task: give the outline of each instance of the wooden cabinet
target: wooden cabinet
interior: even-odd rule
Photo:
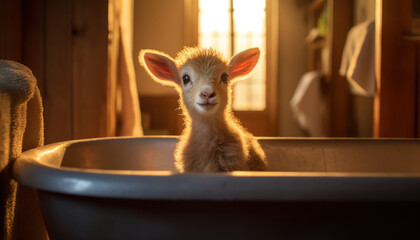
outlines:
[[[374,101],[373,120],[374,137],[400,137],[407,138],[420,137],[420,96],[419,64],[420,48],[420,38],[418,34],[412,33],[412,14],[413,0],[377,0],[375,8],[376,15],[375,28],[375,59],[377,90]],[[352,12],[353,0],[314,0],[309,9],[309,27],[314,27],[322,9],[326,6],[328,7],[328,35],[308,45],[310,70],[320,70],[324,72],[324,89],[328,135],[334,137],[351,136],[353,120],[352,109],[352,97],[349,93],[348,86],[345,78],[339,75],[338,71],[341,60],[341,55],[348,31],[352,25]],[[321,62],[321,50],[328,53],[326,58]]]
[[[315,0],[309,7],[309,30],[317,26],[317,22],[322,13],[323,9],[326,8],[328,21],[326,37],[320,37],[308,44],[308,48],[309,70],[315,70],[322,71],[324,75],[323,87],[323,91],[325,98],[326,115],[325,115],[327,135],[333,137],[342,137],[349,136],[350,128],[349,116],[350,110],[350,95],[346,78],[339,75],[339,71],[343,49],[346,40],[347,34],[352,25],[352,16],[353,0]]]

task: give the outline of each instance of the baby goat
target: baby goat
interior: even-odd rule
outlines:
[[[165,85],[171,85],[176,88],[180,96],[179,103],[185,116],[185,127],[175,151],[176,168],[181,172],[217,172],[241,170],[265,170],[267,165],[264,152],[255,138],[242,127],[231,111],[231,92],[233,81],[247,76],[258,62],[260,52],[258,48],[252,48],[239,53],[228,62],[220,53],[213,49],[191,48],[185,48],[174,59],[163,53],[152,50],[141,50],[139,57],[140,63],[154,80]]]

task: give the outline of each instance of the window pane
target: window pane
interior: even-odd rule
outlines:
[[[250,47],[259,47],[261,51],[262,55],[251,76],[238,82],[233,89],[233,110],[254,111],[264,110],[266,106],[266,64],[264,54],[266,50],[265,42],[266,36],[265,23],[266,19],[265,12],[265,0],[233,0],[232,12],[231,9],[231,0],[199,0],[199,45],[202,47],[211,47],[219,50],[227,57],[232,57],[232,52],[235,54]],[[233,13],[233,24],[231,21],[231,15]],[[233,28],[233,40],[231,32]]]
[[[202,47],[211,47],[217,49],[223,53],[228,58],[231,54],[231,38],[230,17],[230,4],[229,0],[199,0],[199,45]]]
[[[254,34],[260,36],[265,33],[265,0],[251,0],[253,1],[245,0],[234,0],[233,2],[235,27],[234,28],[236,34],[249,34],[247,33]]]
[[[254,1],[240,0],[233,0],[234,16],[234,40],[234,52],[235,54],[245,49],[253,47],[259,47],[261,51],[262,55],[252,74],[246,79],[242,80],[235,86],[234,91],[233,108],[236,110],[241,110],[256,111],[265,109],[266,97],[265,98],[266,90],[265,86],[266,70],[265,72],[266,66],[264,54],[266,50],[265,41],[265,0]]]

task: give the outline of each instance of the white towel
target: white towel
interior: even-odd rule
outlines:
[[[321,90],[321,86],[322,74],[317,71],[311,71],[303,75],[300,81],[290,102],[290,105],[295,116],[300,125],[303,129],[307,130],[311,137],[325,137],[326,133],[323,114],[323,103]]]
[[[375,64],[375,25],[374,21],[366,21],[355,26],[349,31],[343,51],[341,64],[339,74],[346,77],[351,85],[351,89],[353,93],[366,96],[373,96],[376,91]]]

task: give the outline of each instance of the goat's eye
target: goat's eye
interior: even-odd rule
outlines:
[[[185,75],[182,77],[183,83],[184,85],[188,84],[191,80],[189,75]]]
[[[225,73],[223,75],[222,73],[221,80],[223,83],[227,83],[229,78],[229,75]]]

